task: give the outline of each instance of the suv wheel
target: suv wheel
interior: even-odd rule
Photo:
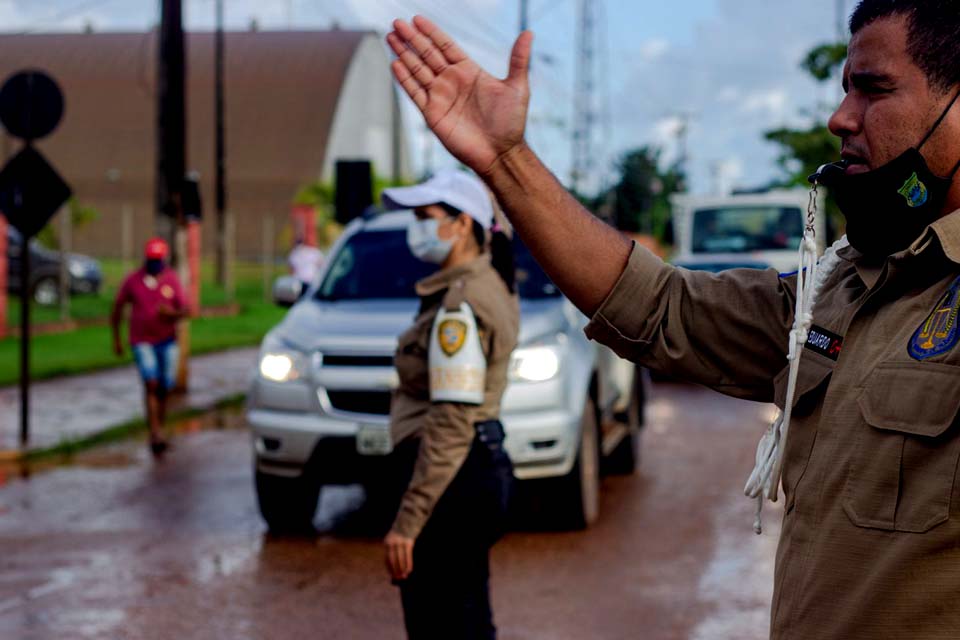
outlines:
[[[317,508],[321,486],[320,482],[310,473],[306,471],[299,477],[295,478],[280,477],[256,471],[255,483],[260,513],[267,524],[271,533],[284,535],[311,534],[315,532],[312,522]]]
[[[57,279],[51,276],[44,276],[34,283],[32,291],[32,295],[33,301],[40,305],[50,306],[58,303],[60,295],[59,286]]]
[[[640,457],[640,430],[644,422],[645,390],[643,376],[643,370],[639,367],[635,367],[634,382],[629,405],[625,414],[618,414],[615,418],[626,426],[626,433],[614,449],[604,460],[604,471],[611,474],[620,475],[628,475],[634,473],[638,465]]]
[[[557,479],[559,487],[555,497],[559,500],[557,508],[560,524],[566,528],[583,529],[595,522],[599,513],[600,466],[597,415],[594,401],[589,397],[585,403],[579,431],[581,435],[576,459],[573,467],[567,475]]]

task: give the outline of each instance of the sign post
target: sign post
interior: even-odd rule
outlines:
[[[9,223],[19,231],[21,236],[20,263],[21,334],[20,339],[20,388],[21,402],[20,445],[24,450],[29,442],[30,334],[30,312],[31,290],[30,265],[30,241],[46,224],[71,195],[71,189],[32,145],[33,141],[46,136],[54,130],[62,117],[64,105],[62,93],[56,83],[42,71],[28,70],[13,74],[0,89],[0,120],[9,134],[24,141],[24,146],[0,171],[0,209]]]

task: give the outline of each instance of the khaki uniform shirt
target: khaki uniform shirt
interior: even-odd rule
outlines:
[[[956,474],[960,452],[960,358],[958,314],[960,307],[960,210],[934,223],[909,249],[873,265],[851,248],[840,251],[840,267],[828,278],[814,309],[814,325],[802,352],[793,416],[786,445],[782,483],[785,495],[785,510],[776,564],[770,636],[777,640],[960,639],[960,479]],[[645,366],[686,378],[733,396],[783,405],[786,393],[788,333],[792,325],[796,280],[771,271],[734,270],[716,275],[668,267],[644,249],[635,246],[623,275],[586,330],[588,335]]]
[[[467,264],[443,270],[419,282],[416,288],[422,300],[421,309],[412,327],[400,336],[394,362],[401,382],[391,405],[391,434],[395,444],[413,436],[420,439],[418,456],[412,480],[402,500],[392,531],[415,539],[427,521],[434,507],[464,462],[474,439],[475,423],[499,418],[501,399],[507,383],[507,372],[512,352],[516,345],[519,327],[519,305],[491,264],[489,255],[483,255]],[[487,365],[483,405],[430,402],[428,358],[430,333],[436,316],[442,305],[451,310],[457,309],[463,301],[469,304],[475,316]]]

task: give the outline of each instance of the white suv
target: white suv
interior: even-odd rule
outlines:
[[[406,247],[406,227],[414,217],[407,211],[354,220],[345,230],[316,282],[300,296],[298,283],[282,277],[273,289],[277,304],[294,304],[284,320],[265,336],[249,395],[247,417],[253,431],[256,485],[261,513],[272,531],[309,529],[322,485],[363,483],[370,488],[384,467],[383,457],[358,454],[356,436],[362,425],[386,425],[397,376],[392,363],[397,336],[410,325],[419,306],[413,284],[436,268],[415,259]],[[532,480],[557,519],[572,527],[587,526],[597,517],[600,465],[613,472],[631,472],[636,464],[638,432],[643,421],[644,383],[642,371],[583,336],[584,318],[548,279],[520,242],[516,241],[517,279],[521,305],[521,330],[500,415],[507,435],[505,443],[519,480]]]

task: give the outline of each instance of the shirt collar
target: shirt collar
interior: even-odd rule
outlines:
[[[950,261],[960,264],[960,210],[956,210],[932,223],[924,235],[911,249],[918,253],[924,250],[929,244],[929,234],[935,234],[945,255]]]
[[[423,279],[416,283],[416,292],[421,296],[429,296],[448,288],[456,281],[460,279],[470,279],[485,270],[492,268],[490,255],[485,253],[466,263],[441,270]]]
[[[960,264],[960,210],[956,210],[932,223],[917,240],[913,242],[909,248],[893,257],[914,257],[925,253],[936,244],[947,258],[954,263]],[[876,285],[882,274],[886,260],[882,261],[874,261],[866,260],[862,254],[850,245],[838,251],[838,256],[853,263],[862,281],[871,289]]]

